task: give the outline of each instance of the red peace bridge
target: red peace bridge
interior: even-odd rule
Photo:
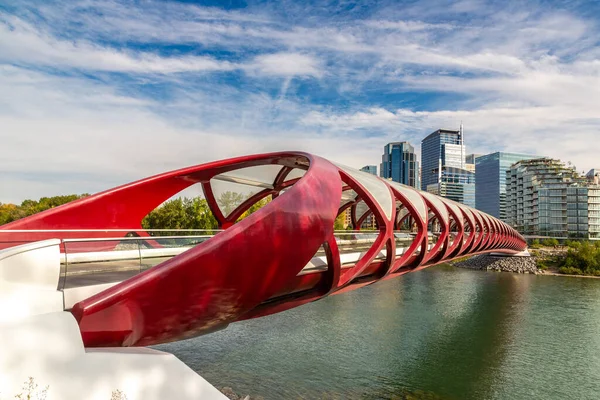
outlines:
[[[0,227],[0,246],[5,247],[47,239],[60,239],[62,265],[58,289],[64,292],[64,308],[71,311],[77,321],[86,347],[141,346],[169,342],[203,334],[225,327],[229,323],[279,312],[331,295],[354,289],[463,256],[487,252],[519,253],[527,248],[523,236],[504,223],[478,210],[302,152],[283,152],[248,156],[213,162],[161,174],[99,193]],[[142,228],[141,220],[164,201],[191,187],[200,188],[211,212],[218,223],[220,230],[193,236],[159,236]],[[234,207],[224,207],[217,199],[226,191],[243,193],[245,200]],[[334,220],[343,212],[348,212],[352,232],[334,232]],[[248,209],[267,198],[273,200],[246,218],[239,219]],[[374,231],[360,231],[366,220],[373,221]]]

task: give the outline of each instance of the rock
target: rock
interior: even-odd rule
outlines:
[[[467,259],[456,262],[452,262],[451,264],[458,267],[463,268],[481,270],[502,271],[519,273],[536,274],[540,273],[538,272],[536,261],[534,257],[512,257],[494,256],[486,254],[471,257]]]
[[[227,399],[234,400],[240,400],[240,397],[234,392],[232,388],[228,387],[224,387],[220,389],[221,393],[222,393],[229,398]]]
[[[234,392],[234,390],[230,387],[221,387],[223,388],[219,388],[220,392],[225,395],[228,399],[233,400],[264,400],[264,398],[260,396],[252,396],[248,395],[244,396],[241,396]]]

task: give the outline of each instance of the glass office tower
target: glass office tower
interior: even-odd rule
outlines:
[[[384,145],[384,152],[382,156],[382,162],[380,165],[380,176],[385,179],[390,179],[393,181],[417,188],[419,187],[419,164],[413,146],[407,142],[395,142]]]
[[[432,133],[422,140],[421,149],[421,190],[427,191],[427,185],[440,183],[442,167],[446,166],[460,168],[464,168],[464,160],[465,154],[461,134],[459,130],[449,130],[439,129]]]
[[[475,173],[460,168],[450,167],[442,167],[440,182],[428,185],[427,187],[427,191],[434,194],[474,207],[475,201]]]
[[[429,135],[422,141],[421,154],[421,190],[427,191],[473,207],[475,206],[475,173],[467,170],[465,160],[466,153],[461,131],[439,129]]]
[[[539,156],[513,153],[499,152],[489,154],[480,156],[475,159],[475,177],[476,181],[475,190],[475,202],[476,208],[504,221],[506,221],[506,195],[507,183],[506,172],[511,166],[519,161],[533,159],[542,158]]]

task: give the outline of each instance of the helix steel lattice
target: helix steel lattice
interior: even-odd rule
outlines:
[[[86,346],[125,346],[157,344],[198,335],[222,328],[231,322],[272,314],[313,301],[328,295],[340,293],[459,257],[486,252],[516,253],[526,249],[526,242],[519,233],[498,219],[464,205],[331,162],[317,156],[300,152],[282,152],[235,158],[177,170],[130,183],[0,227],[0,238],[9,236],[12,242],[46,239],[57,235],[42,230],[74,229],[79,231],[64,232],[63,238],[103,237],[96,229],[132,229],[141,237],[149,236],[141,227],[142,218],[166,200],[195,184],[199,185],[215,218],[224,230],[210,239],[150,269],[77,303],[71,310],[78,321]],[[351,259],[341,252],[334,231],[334,221],[342,212],[348,212],[351,226],[358,231],[367,220],[376,228],[367,249]],[[218,192],[224,183],[238,187],[254,188],[234,210],[225,210],[218,202]],[[237,223],[241,215],[257,202],[269,196],[274,200]],[[319,251],[324,262],[315,264],[314,257]]]

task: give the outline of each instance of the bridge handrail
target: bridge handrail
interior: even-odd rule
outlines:
[[[193,247],[188,245],[159,248],[142,248],[140,243],[147,240],[190,239],[204,239],[214,237],[211,235],[204,235],[200,236],[166,236],[146,238],[142,237],[114,238],[92,238],[70,239],[63,239],[62,241],[65,245],[65,253],[61,253],[61,263],[73,264],[106,261],[113,261],[163,257],[179,255]],[[68,243],[105,242],[116,242],[126,241],[138,243],[138,249],[127,249],[108,251],[100,251],[68,252]],[[336,239],[337,244],[341,246],[347,245],[364,244],[373,243],[376,239],[375,234],[373,238],[353,239]]]

